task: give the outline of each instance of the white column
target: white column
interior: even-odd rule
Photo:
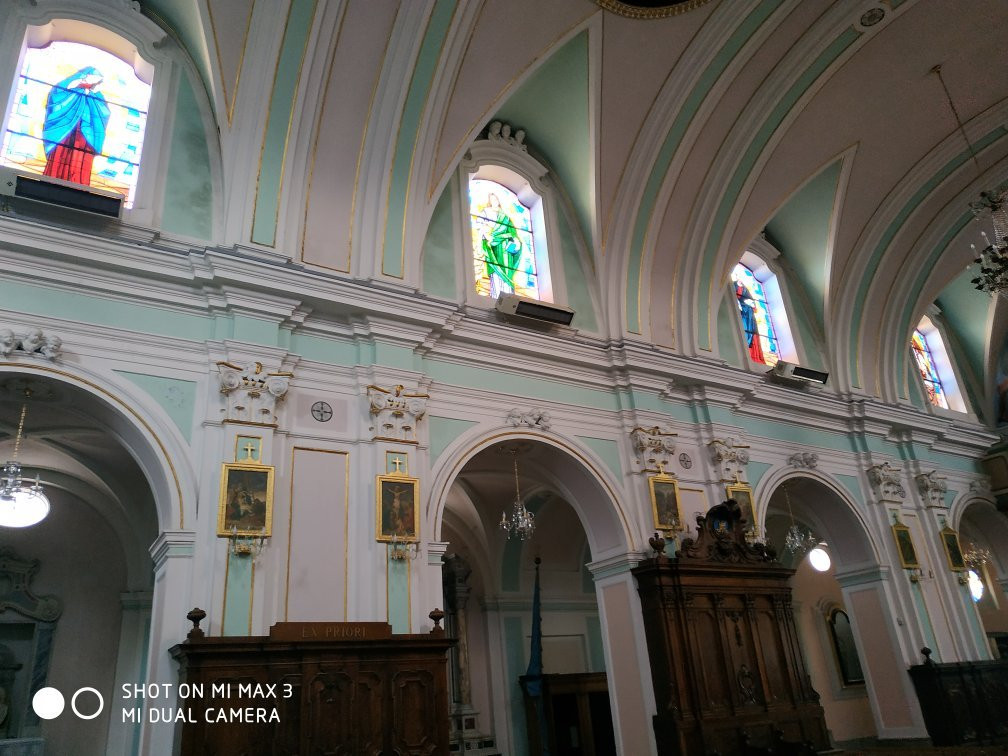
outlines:
[[[648,754],[657,752],[653,723],[656,710],[650,663],[644,630],[642,610],[635,580],[630,572],[643,558],[640,553],[628,553],[588,565],[595,581],[616,747],[618,754]]]
[[[143,662],[147,647],[147,641],[151,615],[152,593],[147,590],[121,594],[122,616],[113,693],[108,703],[110,707],[109,726],[106,752],[118,754],[135,754],[135,738],[141,723],[123,722],[122,710],[131,702],[121,700],[122,685],[139,683],[144,680]]]
[[[144,683],[173,684],[177,683],[177,667],[168,650],[176,644],[184,641],[191,625],[185,617],[190,609],[195,531],[164,531],[156,540],[150,550],[154,563],[154,584],[148,653],[147,673]],[[164,723],[146,724],[142,726],[140,753],[146,756],[161,756],[173,753],[174,727]],[[130,702],[121,702],[124,706]]]

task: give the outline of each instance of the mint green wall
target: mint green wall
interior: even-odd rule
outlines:
[[[205,240],[212,239],[213,192],[210,171],[210,159],[205,130],[200,110],[188,75],[182,74],[179,86],[171,139],[170,155],[165,182],[165,193],[162,214],[162,226],[165,231],[173,232]]]
[[[772,466],[771,464],[755,461],[751,461],[746,465],[747,476],[750,486],[755,489],[764,475]]]
[[[734,298],[722,297],[717,316],[718,345],[719,357],[734,367],[742,368],[743,366],[738,347],[739,314],[737,305]]]
[[[591,150],[588,75],[588,32],[582,32],[552,54],[508,99],[493,117],[508,123],[514,128],[526,130],[530,152],[543,156],[570,198],[585,238],[591,238],[592,196],[593,177],[589,170],[593,163]]]
[[[388,613],[388,620],[392,627],[393,633],[410,633],[410,622],[409,611],[410,607],[409,584],[410,580],[409,571],[411,567],[407,560],[393,560],[390,554],[387,560],[388,573],[387,578]]]
[[[842,164],[838,159],[809,181],[784,204],[766,225],[767,236],[790,264],[796,281],[788,281],[789,287],[802,286],[807,296],[819,332],[823,331],[827,265],[830,225]]]
[[[165,411],[187,441],[191,441],[191,436],[197,384],[195,382],[145,374],[115,370],[116,373],[126,378],[141,388],[155,400]]]
[[[448,187],[442,194],[436,206],[428,228],[422,251],[422,289],[431,295],[452,300],[456,299],[456,235],[452,217],[452,206],[454,197],[458,194],[458,180],[455,176],[449,183]]]
[[[271,86],[267,125],[261,153],[251,241],[273,247],[275,240],[287,139],[291,122],[295,97],[308,37],[315,10],[315,0],[291,0],[285,31],[274,80],[261,85]]]
[[[577,436],[577,438],[598,455],[605,462],[611,473],[618,479],[622,479],[623,472],[618,443],[610,439],[604,439],[582,436]]]
[[[573,233],[561,208],[557,208],[558,236],[561,240],[564,279],[567,287],[568,304],[576,313],[572,325],[581,331],[595,332],[599,331],[595,310],[589,293],[588,284],[589,277],[585,272]],[[595,271],[591,271],[591,280]]]
[[[586,629],[589,663],[589,672],[606,672],[600,620],[599,616],[590,616],[586,618]]]
[[[247,556],[236,556],[229,551],[227,559],[226,591],[222,624],[222,636],[245,636],[250,634],[250,614],[252,597],[253,559]]]
[[[523,694],[518,680],[526,671],[525,640],[522,619],[518,617],[505,617],[503,621],[505,654],[507,669],[505,678],[508,682],[509,688],[508,693],[512,712],[511,729],[513,752],[516,756],[528,756],[528,741],[525,723]]]
[[[436,462],[447,447],[451,443],[467,430],[477,424],[476,422],[435,416],[428,416],[428,433],[430,441],[430,457],[432,464]]]

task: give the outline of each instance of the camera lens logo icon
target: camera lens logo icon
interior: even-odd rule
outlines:
[[[71,698],[71,709],[78,718],[84,720],[95,719],[102,711],[104,707],[104,698],[94,687],[82,687],[75,692]],[[33,697],[32,702],[33,709],[40,719],[51,720],[60,716],[65,708],[65,700],[63,694],[57,689],[50,687],[45,687],[37,691]],[[89,712],[90,695],[97,699],[97,706],[93,712]]]

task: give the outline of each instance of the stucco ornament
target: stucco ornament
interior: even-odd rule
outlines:
[[[239,365],[228,362],[218,362],[220,393],[226,396],[225,421],[249,422],[267,425],[276,425],[278,421],[276,413],[278,404],[283,401],[287,393],[292,373],[280,371],[266,372],[261,362],[253,362],[246,365]]]
[[[746,466],[750,460],[749,446],[730,437],[726,439],[714,439],[708,444],[713,464],[718,471],[722,481],[746,481]]]
[[[881,501],[892,501],[901,502],[905,497],[905,491],[902,481],[902,474],[900,469],[887,462],[869,467],[866,472],[873,490]]]
[[[507,423],[514,427],[526,426],[543,430],[549,430],[551,426],[551,415],[548,410],[540,408],[533,408],[524,411],[514,407],[509,413],[506,419]]]
[[[493,142],[500,142],[505,144],[513,149],[524,152],[527,152],[527,146],[524,142],[526,134],[524,130],[519,129],[512,134],[512,128],[509,124],[499,121],[494,121],[489,126],[487,132],[487,140]]]
[[[915,477],[919,491],[927,506],[935,508],[946,508],[945,499],[945,494],[947,490],[947,478],[938,475],[936,469],[927,473],[920,474]]]
[[[5,357],[25,355],[42,358],[52,361],[58,359],[62,353],[62,341],[58,336],[44,334],[41,329],[33,328],[20,334],[6,328],[0,330],[0,355]]]
[[[410,443],[417,443],[416,431],[418,422],[422,419],[426,412],[429,395],[417,392],[407,392],[402,384],[389,389],[373,385],[366,387],[373,423],[371,427],[373,439],[400,441]]]
[[[800,452],[791,455],[788,459],[788,463],[792,466],[801,468],[814,469],[817,467],[819,458],[817,453],[804,452]]]
[[[671,456],[676,452],[676,433],[656,425],[650,428],[636,427],[630,432],[631,442],[638,461],[646,471],[666,470],[671,465]]]

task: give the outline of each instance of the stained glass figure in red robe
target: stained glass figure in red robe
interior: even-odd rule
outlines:
[[[93,158],[103,147],[110,110],[103,94],[98,90],[103,80],[101,73],[94,67],[88,65],[53,86],[48,96],[43,131],[43,140],[46,157],[44,175],[90,186]]]

